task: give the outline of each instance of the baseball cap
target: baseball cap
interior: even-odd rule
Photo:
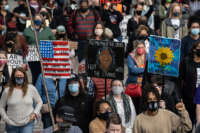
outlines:
[[[60,26],[57,26],[56,30],[58,33],[62,32],[66,32],[66,30],[64,26],[62,25],[58,25]]]
[[[63,118],[63,120],[72,122],[76,122],[76,119],[74,113],[75,112],[73,108],[69,106],[63,106],[59,108],[56,112],[56,113],[59,117]]]

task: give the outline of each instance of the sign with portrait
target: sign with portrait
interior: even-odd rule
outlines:
[[[156,36],[151,36],[149,37],[150,43],[149,55],[148,62],[148,72],[150,73],[163,75],[168,76],[178,77],[179,73],[180,54],[181,42],[180,40],[168,38]]]
[[[124,76],[124,44],[120,42],[105,41],[89,40],[88,53],[88,57],[87,70],[88,76],[92,77],[105,78],[118,79],[123,80]]]

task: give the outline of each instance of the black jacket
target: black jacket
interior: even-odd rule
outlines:
[[[68,94],[67,94],[58,101],[57,102],[55,106],[55,113],[57,109],[62,106],[65,105],[71,106],[75,111],[75,115],[77,122],[74,124],[80,127],[82,129],[83,133],[89,133],[89,123],[92,119],[93,102],[93,99],[90,97],[83,94],[79,94],[78,96],[74,97]]]
[[[179,82],[180,86],[180,91],[183,98],[185,100],[189,101],[193,103],[193,98],[196,91],[197,74],[197,67],[200,67],[200,63],[196,63],[193,61],[193,57],[191,56],[186,56],[188,57],[184,58],[180,66],[180,71],[179,78],[180,84]]]
[[[123,17],[120,12],[116,11],[111,12],[110,10],[105,10],[104,15],[102,18],[104,22],[105,20],[105,26],[111,29],[113,33],[113,37],[116,38],[120,36],[121,36],[121,31],[119,27],[119,23],[123,20]]]

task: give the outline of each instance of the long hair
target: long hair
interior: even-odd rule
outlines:
[[[16,86],[15,77],[15,73],[18,71],[22,72],[24,75],[24,83],[22,85],[23,97],[26,95],[28,86],[28,79],[27,75],[25,71],[22,67],[18,67],[20,68],[15,68],[12,73],[11,76],[10,81],[9,79],[8,85],[9,89],[8,96],[9,97],[12,95],[13,91]]]
[[[182,18],[182,9],[181,5],[177,3],[173,3],[171,9],[170,7],[169,18],[172,18],[173,16],[173,11],[176,6],[179,6],[180,8],[180,14],[179,18]]]

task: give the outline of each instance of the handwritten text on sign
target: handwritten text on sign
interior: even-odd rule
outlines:
[[[22,56],[14,54],[9,54],[7,55],[8,59],[8,65],[12,67],[12,68],[21,67],[23,63],[23,59]]]

